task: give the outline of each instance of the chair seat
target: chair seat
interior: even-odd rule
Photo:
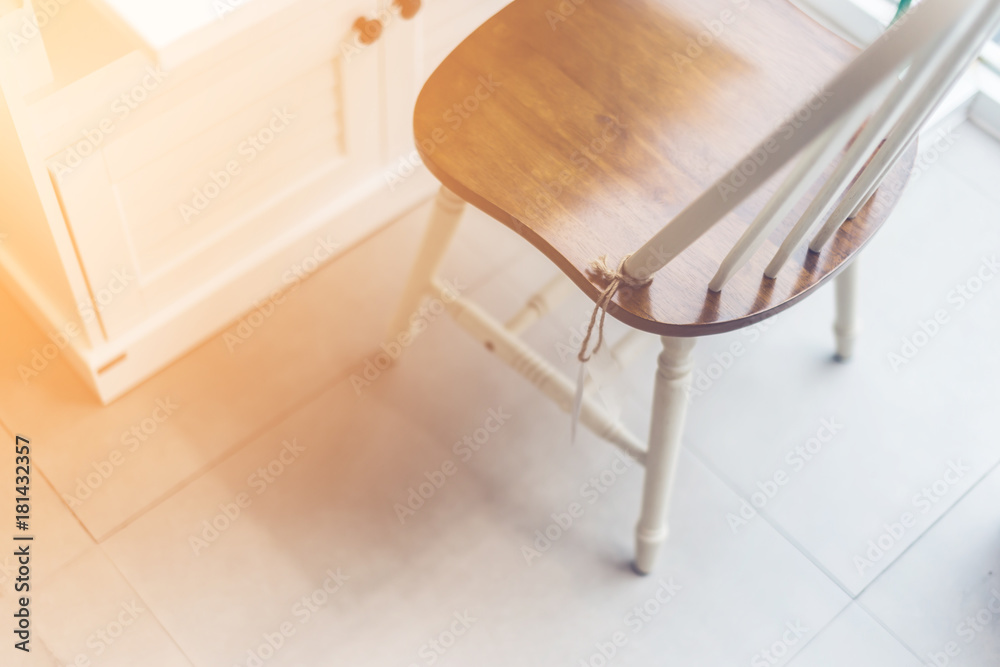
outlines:
[[[817,94],[858,51],[783,0],[515,0],[468,37],[428,79],[415,106],[415,138],[423,162],[444,186],[523,236],[556,263],[589,297],[596,300],[605,285],[587,270],[591,261],[605,254],[612,265],[635,250],[778,127],[800,104]],[[904,155],[859,215],[846,223],[818,255],[803,246],[773,281],[763,277],[764,267],[805,207],[805,201],[780,223],[765,244],[719,294],[707,287],[723,259],[781,180],[775,178],[657,274],[649,288],[620,291],[607,312],[632,327],[666,336],[697,336],[737,329],[781,311],[836,274],[885,221],[903,190],[916,153],[915,145]]]

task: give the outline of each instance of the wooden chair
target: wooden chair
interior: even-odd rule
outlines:
[[[520,234],[555,263],[564,275],[606,312],[632,328],[662,337],[647,448],[589,396],[579,405],[580,422],[646,466],[635,570],[649,573],[667,536],[667,509],[680,447],[695,338],[745,327],[784,310],[836,276],[836,336],[838,357],[849,359],[857,330],[855,258],[895,207],[915,159],[915,137],[934,107],[1000,24],[1000,0],[924,0],[861,53],[783,0],[515,0],[457,47],[426,82],[415,107],[415,137],[421,158],[443,185],[393,327],[403,332],[424,296],[443,295],[456,322],[568,412],[573,409],[575,386],[516,336],[568,290],[557,279],[545,287],[505,327],[465,297],[450,294],[434,275],[467,201]]]

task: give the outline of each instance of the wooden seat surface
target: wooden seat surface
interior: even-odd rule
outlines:
[[[518,232],[555,262],[593,300],[605,286],[587,270],[591,260],[606,254],[613,265],[640,246],[786,120],[791,112],[818,92],[858,51],[782,0],[515,0],[468,37],[427,80],[416,105],[414,125],[418,151],[429,170],[454,193]],[[721,261],[780,182],[781,173],[657,274],[648,288],[620,291],[607,312],[633,327],[661,335],[698,336],[744,327],[786,308],[834,275],[871,237],[889,215],[904,187],[915,156],[915,146],[905,154],[858,217],[848,221],[818,255],[802,246],[773,281],[763,277],[763,269],[808,202],[800,203],[720,294],[707,289]]]

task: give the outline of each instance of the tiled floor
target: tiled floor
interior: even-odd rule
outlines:
[[[617,465],[614,451],[588,434],[570,446],[567,418],[440,316],[391,369],[356,381],[376,353],[403,279],[393,267],[412,259],[427,207],[403,219],[307,281],[244,343],[234,348],[222,333],[108,407],[101,409],[61,358],[25,386],[16,370],[46,338],[1,291],[0,412],[6,451],[17,432],[36,443],[34,649],[30,656],[0,648],[1,665],[184,665],[207,667],[282,665],[752,665],[912,667],[918,665],[1000,665],[1000,443],[995,426],[1000,395],[1000,280],[993,281],[1000,241],[1000,144],[965,124],[926,161],[892,220],[863,258],[865,332],[853,364],[832,364],[831,289],[758,327],[701,341],[668,548],[659,575],[641,579],[628,570],[642,471]],[[473,211],[442,274],[502,317],[554,271],[550,264],[518,238]],[[603,398],[639,433],[645,433],[656,344],[653,339],[637,365],[602,389]],[[589,303],[577,297],[526,334],[531,343],[568,372]],[[585,513],[548,545],[537,537],[574,501]],[[485,424],[492,411],[504,423],[477,451],[454,445]],[[0,616],[10,619],[13,558],[0,556]],[[421,484],[434,490],[414,511],[402,510]],[[11,479],[11,457],[4,456],[0,476]],[[733,341],[743,342],[743,354],[726,357]],[[781,487],[768,483],[779,470],[789,478]]]

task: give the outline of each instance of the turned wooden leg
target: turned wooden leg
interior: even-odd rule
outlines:
[[[836,317],[834,328],[836,339],[836,358],[840,361],[847,361],[853,356],[854,343],[860,328],[860,323],[858,313],[858,261],[856,257],[835,279],[836,301]]]
[[[417,311],[425,297],[433,292],[432,280],[453,236],[456,231],[465,207],[465,202],[443,186],[439,190],[427,229],[396,314],[391,326],[389,334],[393,337],[410,329],[412,315]]]
[[[637,529],[635,569],[643,575],[651,572],[658,558],[660,548],[666,540],[668,532],[667,517],[674,477],[679,456],[693,363],[692,352],[696,339],[662,337],[663,352],[659,355],[653,400],[650,433],[645,465],[645,476],[641,514]]]

